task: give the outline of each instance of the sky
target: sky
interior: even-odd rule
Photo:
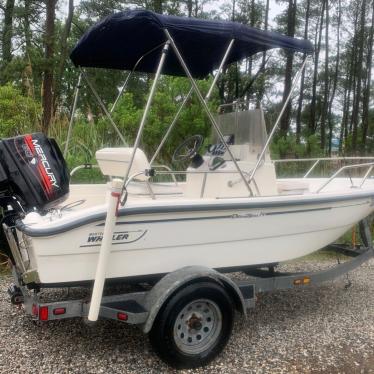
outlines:
[[[270,0],[269,5],[269,10],[270,26],[272,25],[274,18],[278,15],[285,9],[285,5],[281,5],[276,2],[276,0]],[[213,0],[211,4],[205,6],[205,10],[213,10],[218,8],[226,1],[224,0]],[[61,14],[62,12],[62,17],[66,16],[68,9],[68,2],[69,1],[65,0],[61,2],[60,9]],[[75,0],[75,5],[79,4],[80,0]]]

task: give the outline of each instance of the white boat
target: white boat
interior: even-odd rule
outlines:
[[[145,280],[191,265],[201,265],[221,271],[233,271],[276,264],[312,253],[335,241],[347,231],[374,211],[374,183],[370,176],[374,163],[370,162],[342,168],[330,178],[301,178],[277,179],[274,163],[270,157],[268,146],[277,128],[279,117],[268,137],[262,109],[249,109],[248,105],[234,105],[234,110],[215,116],[210,113],[206,105],[212,90],[204,98],[193,80],[217,68],[212,88],[226,63],[237,61],[259,51],[280,47],[306,53],[313,50],[308,42],[229,23],[230,28],[224,29],[221,22],[187,19],[157,15],[143,11],[131,11],[112,16],[91,29],[78,44],[72,54],[73,62],[80,67],[118,67],[156,73],[135,143],[132,147],[110,148],[98,150],[96,157],[100,169],[109,179],[120,178],[123,183],[121,201],[110,237],[109,254],[105,268],[105,279],[110,280]],[[14,143],[16,151],[23,155],[21,166],[32,172],[33,177],[38,178],[37,170],[43,177],[31,203],[21,183],[14,182],[4,198],[8,214],[4,226],[11,249],[16,272],[21,280],[31,288],[80,284],[97,279],[97,270],[106,225],[112,217],[108,214],[111,198],[111,184],[70,185],[67,198],[67,181],[64,162],[56,146],[39,134],[2,141],[6,150]],[[139,146],[148,112],[161,72],[178,76],[183,71],[190,79],[192,86],[154,156],[146,156]],[[177,122],[179,114],[192,91],[198,96],[212,123],[212,145],[205,150],[201,136],[194,135],[178,147],[173,157],[175,161],[191,160],[187,170],[171,171],[168,167],[155,165],[157,154]],[[348,178],[342,174],[348,168],[362,170],[363,177]],[[187,55],[193,50],[203,53],[207,46],[213,46],[209,58],[201,59],[201,54]],[[147,39],[133,40],[133,35],[138,35],[139,27],[148,30]],[[115,36],[117,41],[125,39],[115,51],[107,41]],[[286,106],[307,59],[296,76]],[[6,166],[7,180],[11,181],[11,168]],[[142,42],[146,43],[144,49],[134,47]],[[92,87],[83,69],[82,75]],[[160,174],[165,180],[157,183]]]

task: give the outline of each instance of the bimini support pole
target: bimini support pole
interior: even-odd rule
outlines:
[[[271,142],[279,123],[288,104],[295,89],[301,74],[305,67],[307,60],[308,56],[307,58],[306,56],[301,66],[294,79],[289,93],[287,97],[275,123],[270,134],[269,135],[260,155],[257,160],[256,164],[251,173],[249,179],[249,184],[252,181],[258,168],[262,161],[264,157],[265,153]]]
[[[126,184],[141,137],[149,110],[167,53],[169,46],[169,42],[166,42],[164,46],[160,60],[150,92],[135,142],[131,158],[124,180],[118,179],[113,179],[111,185],[110,194],[102,241],[100,249],[91,301],[88,317],[88,321],[97,321],[99,315],[105,281],[108,262],[112,245],[112,238],[115,227],[119,204],[120,204],[121,196],[125,188]]]
[[[120,98],[123,94],[125,90],[127,87],[129,80],[131,77],[133,73],[133,71],[130,71],[127,75],[127,76],[123,85],[120,90],[120,91],[117,96],[114,103],[113,104],[110,110],[110,114],[112,114]]]
[[[209,100],[213,90],[219,77],[222,72],[223,68],[226,63],[228,57],[230,53],[235,40],[236,39],[231,39],[231,40],[227,48],[223,58],[221,61],[220,65],[211,85],[206,95],[205,100],[207,102]]]
[[[182,67],[190,81],[197,96],[200,102],[208,116],[219,137],[221,141],[228,153],[244,183],[250,195],[250,196],[254,196],[250,186],[238,164],[234,156],[226,142],[224,137],[214,117],[210,111],[205,100],[200,91],[185,62],[174,41],[171,35],[167,29],[163,29]]]
[[[124,182],[123,191],[125,190],[125,186],[134,160],[137,149],[139,145],[149,111],[152,103],[158,81],[161,74],[162,69],[169,47],[170,43],[166,42],[164,46],[155,76],[149,95],[147,101],[140,124],[136,139],[134,144],[132,153],[128,168],[125,175]],[[123,206],[124,201],[120,202]]]
[[[193,91],[193,90],[192,86],[189,91],[183,100],[183,101],[179,107],[177,112],[172,122],[168,128],[159,145],[155,152],[150,161],[150,163],[151,167],[155,160],[166,141],[179,118],[182,111],[190,97]]]
[[[193,87],[191,87],[179,108],[174,118],[167,131],[163,137],[158,147],[150,161],[150,165],[152,165],[159,153],[165,143],[171,132],[178,120],[182,111],[191,95],[193,91]],[[225,64],[234,42],[234,39],[232,39],[229,44],[227,48],[218,70],[215,75],[212,83],[205,97],[206,103],[210,97],[214,87],[220,75]]]
[[[86,81],[97,101],[100,106],[109,120],[111,124],[117,133],[119,137],[126,147],[128,145],[125,139],[120,131],[116,125],[111,115],[104,104],[101,99],[87,75],[85,71],[81,68],[81,73]]]
[[[112,114],[120,98],[123,94],[125,90],[127,87],[129,80],[132,76],[135,71],[142,60],[151,53],[155,51],[164,45],[164,43],[161,43],[147,52],[137,60],[132,69],[128,74],[122,87],[116,98],[114,103],[110,110],[110,114]]]
[[[101,245],[97,265],[94,284],[88,317],[88,321],[97,321],[99,315],[102,297],[106,275],[107,265],[109,258],[112,245],[112,238],[115,227],[119,203],[123,182],[121,179],[113,179],[111,183],[110,194],[108,205],[107,213]]]
[[[78,98],[80,87],[81,83],[82,73],[80,73],[78,79],[78,81],[76,87],[74,98],[72,110],[70,119],[69,124],[67,137],[63,154],[64,157],[66,157],[71,136],[72,128],[74,120],[74,117],[76,109]]]

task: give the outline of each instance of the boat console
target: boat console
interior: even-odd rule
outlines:
[[[193,198],[205,197],[210,198],[243,197],[248,196],[248,191],[227,149],[226,144],[234,156],[237,163],[247,180],[255,166],[267,138],[265,122],[262,109],[253,109],[220,114],[217,118],[218,127],[224,136],[226,145],[219,139],[217,134],[213,129],[212,138],[214,144],[207,146],[207,151],[203,157],[204,161],[198,168],[189,167],[185,192],[186,196]],[[251,183],[251,188],[254,195],[268,196],[277,194],[275,168],[270,158],[269,152],[267,152],[257,172],[253,183]]]

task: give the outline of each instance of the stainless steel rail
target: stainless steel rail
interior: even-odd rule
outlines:
[[[99,169],[99,165],[93,164],[82,164],[84,165],[80,165],[72,169],[70,173],[70,177],[71,177],[78,171],[83,169],[86,170]]]
[[[329,157],[311,158],[289,159],[283,159],[273,160],[274,163],[288,163],[293,162],[297,163],[308,162],[314,162],[303,177],[303,178],[307,178],[316,167],[322,161],[327,161],[331,162],[338,161],[349,161],[366,160],[370,160],[374,161],[374,157],[366,156],[354,156],[350,157]]]
[[[176,178],[174,174],[173,173],[172,169],[166,165],[160,165],[156,164],[158,165],[152,165],[152,168],[156,169],[159,168],[164,169],[170,172],[171,174],[171,176],[176,186],[178,186],[178,183]]]
[[[367,167],[368,169],[361,181],[360,185],[358,186],[354,186],[352,179],[351,181],[352,187],[354,187],[361,188],[367,179],[374,166],[374,162],[370,162],[372,163],[367,163],[351,165],[347,165],[342,167],[336,172],[320,187],[316,190],[316,193],[318,193],[334,180],[342,171],[350,169],[354,169],[363,168]]]
[[[307,62],[308,56],[306,56],[299,70],[296,74],[293,81],[289,92],[284,102],[281,110],[269,135],[265,144],[262,150],[252,171],[248,182],[251,183],[264,157],[271,142],[280,122],[283,115],[286,109],[286,108],[290,101],[293,93],[296,87],[303,70],[304,70]]]
[[[196,174],[203,175],[203,182],[201,188],[200,194],[200,198],[204,197],[205,188],[208,174],[234,174],[239,173],[235,170],[227,171],[173,171],[168,167],[164,165],[157,165],[166,169],[166,171],[156,171],[156,175],[171,175],[177,187],[178,183],[174,175],[179,175]],[[126,181],[124,185],[126,189],[131,182],[137,177],[141,175],[145,175],[145,171],[142,171],[129,176]],[[152,199],[156,199],[157,194],[155,194],[150,183],[147,183],[147,187],[152,198]],[[249,173],[244,172],[245,175],[249,175]],[[258,192],[257,184],[255,186]]]

